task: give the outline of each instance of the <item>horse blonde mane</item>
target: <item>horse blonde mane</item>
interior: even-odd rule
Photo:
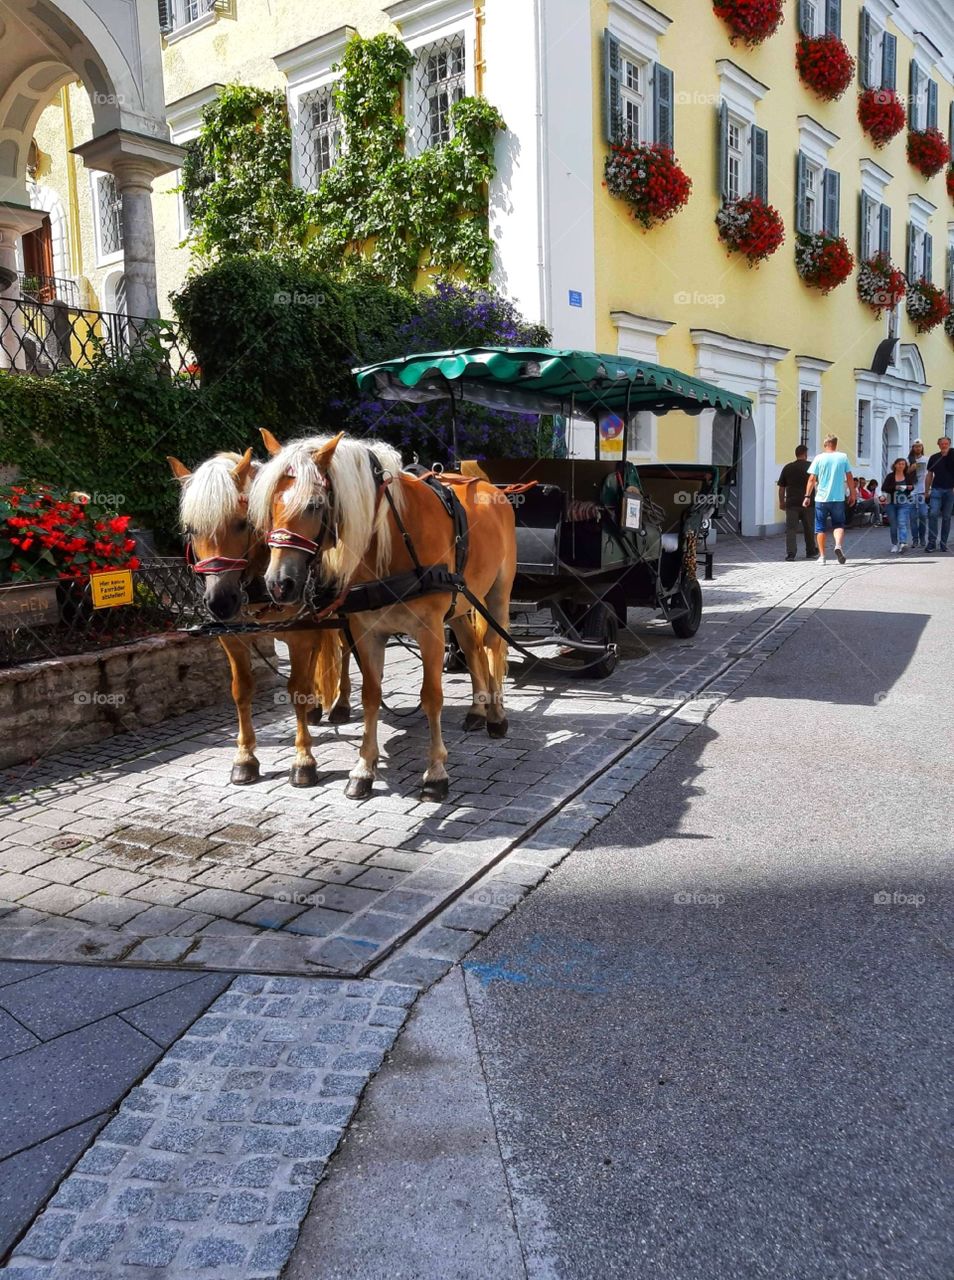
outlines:
[[[328,474],[333,497],[338,536],[337,543],[322,556],[322,578],[342,588],[351,580],[375,539],[375,573],[384,573],[390,560],[392,538],[386,503],[376,503],[376,488],[369,455],[373,451],[383,468],[394,477],[391,493],[398,512],[404,510],[401,478],[402,460],[398,450],[382,442],[358,440],[345,437],[340,440],[334,452]],[[258,529],[268,531],[272,526],[272,509],[279,484],[290,474],[294,481],[283,494],[284,518],[291,520],[301,515],[320,487],[320,472],[313,455],[333,437],[325,435],[293,441],[261,468],[252,487],[250,497],[250,517]]]
[[[240,490],[236,483],[233,473],[237,465],[242,462],[242,455],[226,452],[222,452],[205,461],[183,481],[180,499],[180,520],[182,527],[200,538],[210,538],[227,522],[239,516]]]

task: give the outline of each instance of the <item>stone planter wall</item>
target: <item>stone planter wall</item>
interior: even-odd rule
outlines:
[[[30,663],[0,671],[0,767],[7,767],[97,742],[115,735],[152,726],[166,719],[221,702],[231,705],[229,664],[218,640],[174,634],[154,637],[97,652]],[[259,690],[280,683],[279,678],[253,654]],[[273,662],[275,649],[272,640],[264,636],[256,641],[258,648]]]

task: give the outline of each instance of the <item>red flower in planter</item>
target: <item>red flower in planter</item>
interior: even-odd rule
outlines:
[[[833,101],[841,97],[851,83],[855,72],[855,61],[844,42],[833,33],[816,37],[800,36],[797,47],[796,60],[799,74],[804,83],[823,99]]]
[[[893,265],[887,256],[879,253],[861,264],[858,280],[858,294],[861,301],[871,307],[879,314],[886,309],[893,309],[905,296],[907,285],[904,273]]]
[[[946,175],[946,185],[948,193],[952,200],[954,200],[954,163],[951,163],[948,168]]]
[[[854,258],[845,238],[822,234],[812,235],[799,234],[796,245],[795,254],[797,270],[806,283],[826,294],[843,283],[850,275],[854,267]]]
[[[908,285],[906,309],[909,317],[915,327],[918,334],[926,333],[945,321],[951,312],[951,304],[945,292],[926,279],[922,279]]]
[[[936,128],[909,131],[907,143],[908,161],[926,177],[931,178],[940,172],[950,161],[951,154],[949,145],[943,134]]]
[[[758,45],[775,33],[783,20],[783,0],[713,0],[714,13],[730,28],[732,44],[740,40],[750,46]]]
[[[610,193],[628,202],[634,219],[647,229],[674,216],[688,202],[693,182],[679,166],[671,149],[658,144],[638,144],[628,141],[613,145],[605,163],[605,185]]]
[[[69,495],[39,485],[30,492],[22,486],[0,486],[0,584],[8,583],[84,579],[91,568],[138,568],[128,554],[126,531],[130,517],[105,515],[101,518],[83,501],[76,501]],[[17,547],[21,554],[15,559],[3,555],[4,546]]]
[[[753,266],[768,258],[783,244],[785,236],[784,224],[781,216],[776,209],[755,195],[728,202],[719,210],[716,219],[720,238],[730,251],[742,253]]]
[[[872,89],[864,90],[859,96],[858,117],[862,126],[872,139],[877,148],[883,147],[902,131],[906,123],[906,115],[904,107],[894,89]]]

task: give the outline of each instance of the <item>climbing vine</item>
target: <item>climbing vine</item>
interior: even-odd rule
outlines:
[[[333,94],[345,142],[334,165],[322,175],[317,191],[306,192],[292,186],[290,166],[293,139],[283,94],[239,85],[228,86],[205,110],[200,135],[190,148],[183,170],[183,194],[193,219],[191,245],[200,258],[211,261],[231,255],[269,250],[299,254],[310,267],[347,278],[356,276],[395,286],[411,286],[420,270],[455,274],[478,283],[489,280],[493,249],[488,230],[488,184],[494,175],[495,134],[506,126],[497,110],[480,97],[465,97],[451,107],[452,136],[449,142],[412,156],[405,152],[406,127],[398,107],[401,86],[414,65],[413,55],[399,39],[384,34],[370,39],[354,37],[346,48]]]

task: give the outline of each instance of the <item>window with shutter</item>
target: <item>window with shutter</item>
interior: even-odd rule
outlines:
[[[826,0],[799,0],[798,11],[800,33],[809,38],[819,35],[819,13],[820,7]]]
[[[620,61],[622,122],[621,133],[624,138],[637,142],[647,141],[646,83],[648,66],[627,53],[621,53]]]
[[[768,167],[768,135],[766,130],[757,126],[753,126],[751,132],[752,172],[752,194],[767,203],[769,182]]]
[[[912,59],[910,63],[909,79],[908,125],[911,130],[917,130],[921,128],[920,121],[919,101],[920,93],[920,71],[917,63]]]
[[[796,230],[803,234],[810,234],[812,230],[812,209],[810,189],[811,181],[809,174],[810,166],[808,158],[803,152],[799,151],[796,158]]]
[[[826,33],[841,38],[841,0],[827,0],[825,15],[825,25]]]
[[[954,164],[954,101],[950,103],[949,116],[949,139],[951,160]]]
[[[723,202],[729,199],[728,135],[729,131],[729,112],[727,103],[722,102],[719,107],[717,115],[718,135],[718,170],[719,194]]]
[[[620,140],[624,132],[622,108],[621,61],[620,41],[608,29],[604,31],[603,54],[604,90],[603,112],[604,138],[609,143],[615,143]]]
[[[936,129],[939,121],[938,96],[938,82],[930,78],[927,83],[926,116],[926,127]]]
[[[859,231],[859,255],[862,261],[866,260],[873,256],[875,242],[872,236],[872,228],[874,217],[877,212],[877,204],[867,192],[862,191],[860,198]]]
[[[863,88],[873,87],[870,74],[872,24],[870,14],[863,7],[860,11],[859,49],[858,64],[859,79]]]
[[[892,227],[892,211],[889,205],[881,204],[878,220],[879,244],[879,252],[890,259],[891,253]]]
[[[158,12],[160,33],[164,35],[169,33],[173,27],[173,22],[171,6],[171,0],[158,0]]]
[[[654,69],[654,137],[656,143],[669,148],[674,147],[674,79],[672,71],[656,63]]]
[[[950,242],[947,249],[946,270],[946,284],[948,299],[954,304],[954,246]]]
[[[928,281],[933,281],[933,236],[928,233],[924,233],[923,237],[922,258],[922,277]]]
[[[891,90],[896,90],[897,84],[897,38],[888,32],[883,35],[882,48],[881,87]]]
[[[826,235],[836,237],[840,235],[840,174],[831,170],[826,170],[823,177],[824,221],[823,229]]]
[[[726,199],[735,200],[751,192],[750,180],[747,170],[746,126],[741,122],[729,116],[727,127],[727,166]]]

